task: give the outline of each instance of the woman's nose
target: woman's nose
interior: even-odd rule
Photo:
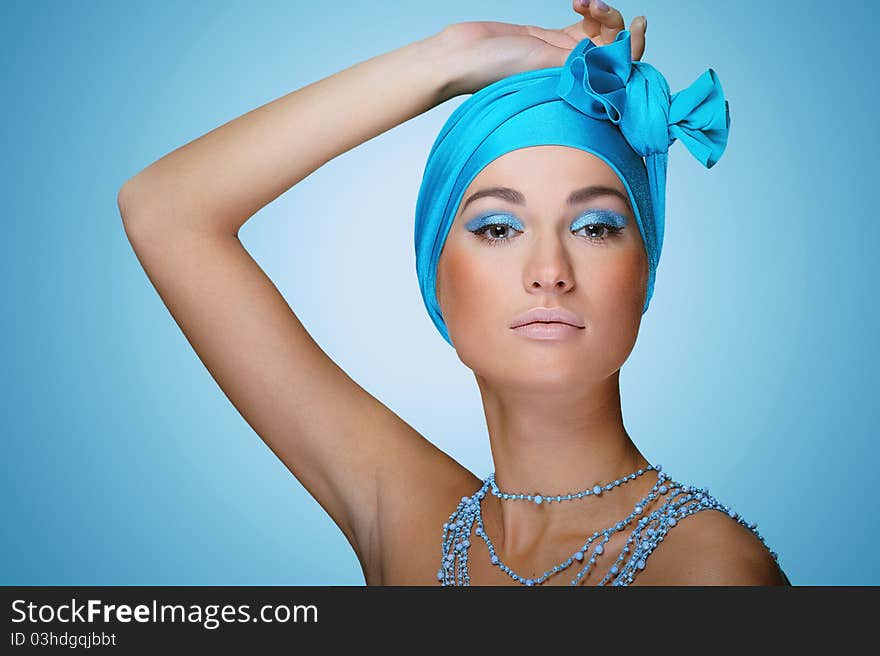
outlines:
[[[536,278],[532,281],[530,286],[534,289],[552,289],[564,292],[571,288],[574,285],[568,277],[550,276],[545,276],[540,278]]]
[[[562,245],[555,244],[548,246],[540,247],[530,260],[524,272],[526,277],[525,282],[530,289],[538,289],[560,291],[568,291],[574,284],[573,269]]]

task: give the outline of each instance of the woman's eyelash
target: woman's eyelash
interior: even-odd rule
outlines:
[[[589,232],[598,229],[604,229],[606,233],[601,236],[596,237],[586,236],[589,241],[600,242],[611,236],[612,237],[618,235],[622,232],[623,228],[619,226],[599,221],[585,224],[573,232],[578,232],[585,229]],[[510,238],[495,238],[487,237],[485,233],[490,229],[500,227],[519,231],[508,223],[489,223],[471,232],[479,236],[481,240],[491,246],[499,246],[508,244],[511,240]]]
[[[587,224],[578,229],[578,231],[590,228],[604,228],[607,233],[600,237],[588,237],[591,239],[601,241],[610,236],[614,236],[620,234],[624,228],[615,225],[599,222],[597,223],[593,223]]]

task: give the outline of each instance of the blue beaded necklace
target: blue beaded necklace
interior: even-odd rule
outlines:
[[[751,530],[764,542],[764,538],[756,531],[757,523],[746,523],[738,514],[709,495],[708,488],[697,488],[683,485],[668,478],[660,465],[648,465],[644,468],[607,484],[564,495],[552,495],[519,493],[511,494],[500,491],[494,479],[495,472],[489,474],[478,491],[470,497],[463,497],[448,521],[443,524],[441,566],[437,573],[438,580],[444,586],[450,585],[469,586],[470,582],[467,564],[471,530],[476,522],[475,534],[483,538],[489,551],[491,563],[520,584],[530,586],[538,585],[574,564],[583,562],[593,542],[601,536],[586,564],[571,581],[570,585],[578,585],[600,555],[604,554],[604,546],[614,533],[621,531],[633,522],[653,499],[662,497],[668,500],[662,506],[645,517],[640,518],[615,562],[598,585],[605,585],[612,577],[616,577],[611,585],[629,585],[637,572],[644,569],[648,557],[670,529],[683,518],[698,511],[710,508],[721,510]],[[572,555],[536,579],[522,577],[502,562],[484,528],[481,513],[481,501],[489,490],[501,500],[523,500],[537,504],[568,501],[601,494],[642,475],[649,470],[658,471],[658,480],[647,495],[636,504],[632,513],[612,526],[596,532]],[[777,560],[777,554],[771,550],[772,557]]]

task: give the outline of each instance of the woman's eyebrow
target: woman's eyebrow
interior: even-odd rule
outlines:
[[[629,207],[629,200],[625,194],[613,187],[602,185],[593,185],[578,189],[572,192],[567,200],[567,205],[573,205],[591,200],[599,196],[610,195],[617,196]],[[462,206],[461,212],[472,202],[482,197],[496,197],[514,204],[522,205],[526,203],[525,196],[518,190],[507,187],[492,187],[477,191],[470,195]]]

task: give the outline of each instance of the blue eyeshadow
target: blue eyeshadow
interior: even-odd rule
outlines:
[[[465,226],[468,231],[475,231],[487,225],[498,223],[508,225],[517,230],[521,231],[525,228],[520,221],[514,217],[506,214],[492,213],[477,216],[469,221]]]
[[[587,212],[579,217],[572,225],[574,229],[579,229],[589,224],[599,223],[622,229],[628,224],[626,217],[614,211],[602,209],[594,209]]]
[[[577,230],[586,225],[600,223],[623,229],[628,223],[626,217],[614,211],[603,209],[591,209],[578,217],[572,224],[572,229]],[[466,223],[466,229],[473,232],[491,224],[501,224],[508,225],[517,230],[524,231],[524,226],[518,219],[508,214],[493,212],[479,215]]]

